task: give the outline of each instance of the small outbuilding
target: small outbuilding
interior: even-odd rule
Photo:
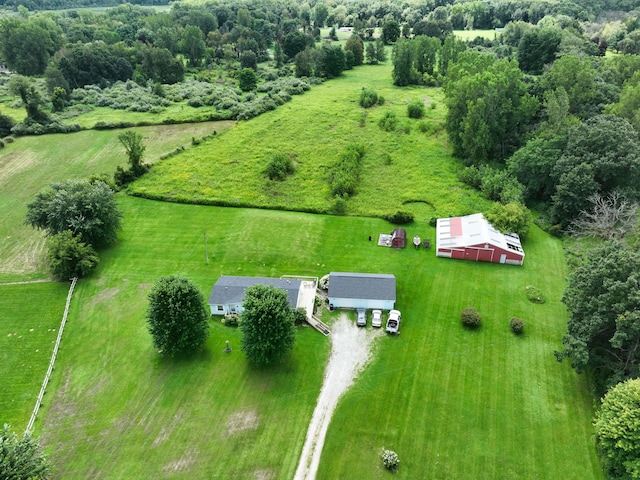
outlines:
[[[519,237],[516,233],[504,234],[495,229],[484,217],[481,213],[466,216],[437,219],[437,226],[436,255],[441,257],[517,265],[522,265],[524,260],[524,254]]]
[[[396,297],[396,277],[391,274],[376,274],[341,272],[331,272],[329,279],[328,300],[331,307],[336,308],[358,308],[390,310],[394,308]]]
[[[295,309],[299,307],[304,295],[301,295],[302,280],[290,278],[273,278],[238,276],[223,276],[217,280],[212,289],[209,299],[208,304],[210,308],[211,315],[227,315],[236,313],[240,314],[243,310],[242,304],[244,300],[245,292],[248,287],[258,284],[272,286],[282,289],[286,292],[290,306]]]
[[[391,243],[392,247],[397,248],[405,248],[406,242],[406,232],[404,228],[399,227],[394,229],[392,233],[392,238]]]

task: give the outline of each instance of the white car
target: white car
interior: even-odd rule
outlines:
[[[386,326],[386,333],[398,334],[401,320],[401,312],[397,310],[390,310],[389,315]]]
[[[373,310],[372,313],[372,319],[371,323],[372,327],[381,327],[382,323],[382,314],[381,310]]]

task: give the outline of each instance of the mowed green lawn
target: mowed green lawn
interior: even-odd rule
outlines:
[[[64,310],[69,284],[47,282],[15,285],[0,285],[0,425],[10,424],[18,433],[26,428],[49,363]]]
[[[356,195],[347,201],[347,214],[378,216],[402,210],[411,210],[417,202],[430,208],[430,216],[474,213],[481,202],[477,193],[460,184],[454,175],[458,166],[450,157],[447,136],[442,126],[446,108],[441,89],[420,87],[408,88],[393,87],[391,80],[392,64],[382,65],[365,65],[346,72],[339,78],[314,87],[306,95],[298,96],[276,110],[239,124],[232,131],[219,135],[184,153],[158,163],[150,173],[129,187],[129,191],[137,195],[183,202],[249,206],[319,212],[331,211],[334,201],[328,181],[332,168],[340,154],[351,144],[361,143],[365,148],[360,183]],[[294,160],[296,172],[284,181],[269,181],[262,173],[274,153],[285,153]],[[360,93],[365,86],[378,92],[385,100],[384,105],[366,109],[359,106]],[[407,103],[418,99],[428,105],[424,120],[408,119]],[[385,132],[377,124],[386,113],[395,113],[398,123],[396,132]],[[429,132],[423,133],[419,128],[421,122]]]
[[[393,227],[378,219],[161,203],[120,196],[125,220],[120,242],[102,255],[102,262],[92,277],[78,283],[63,347],[44,410],[36,426],[61,479],[232,478],[292,479],[320,388],[330,340],[310,328],[300,328],[293,353],[282,365],[261,371],[248,365],[239,349],[240,333],[211,320],[211,337],[202,351],[190,359],[161,359],[153,348],[144,321],[147,291],[159,275],[180,274],[194,280],[206,297],[219,275],[322,275],[330,271],[391,272],[398,277],[398,307],[404,313],[400,336],[376,339],[374,358],[339,405],[329,430],[317,478],[386,478],[379,456],[382,446],[398,451],[402,463],[397,478],[514,479],[555,478],[602,479],[591,435],[592,400],[584,379],[552,357],[566,326],[566,314],[559,300],[566,274],[561,244],[535,228],[525,246],[527,257],[523,267],[474,263],[436,258],[434,252],[382,248],[367,240]],[[458,321],[461,308],[475,306],[483,315],[484,325],[478,332],[464,330]],[[548,303],[537,306],[526,301],[525,287],[532,283],[546,294]],[[528,323],[522,339],[509,333],[509,317],[520,316]],[[409,236],[417,234],[434,241],[435,230],[421,221],[408,227]],[[207,231],[209,264],[205,260],[203,232]],[[228,339],[234,352],[222,352]]]
[[[126,156],[123,148],[117,139],[122,130],[86,131],[63,135],[48,135],[18,138],[0,151],[0,230],[2,237],[0,244],[0,282],[20,280],[43,277],[46,270],[42,262],[42,253],[44,238],[42,234],[23,224],[26,213],[26,206],[37,193],[53,182],[76,178],[85,178],[95,174],[113,174],[117,166],[126,164]],[[142,134],[147,148],[144,160],[150,163],[181,146],[190,148],[192,137],[199,138],[211,134],[214,130],[223,131],[231,126],[233,122],[210,122],[201,124],[142,127],[134,129]]]

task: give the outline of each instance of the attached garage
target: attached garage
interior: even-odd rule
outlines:
[[[479,213],[466,216],[438,219],[436,236],[437,238],[436,255],[441,257],[468,260],[518,265],[522,265],[524,260],[524,254],[519,236],[515,233],[509,234],[503,234],[496,229]]]
[[[396,297],[396,280],[393,274],[375,274],[340,272],[331,272],[329,278],[328,299],[330,305],[334,308],[358,308],[390,310],[394,308]]]

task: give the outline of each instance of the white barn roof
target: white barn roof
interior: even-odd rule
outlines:
[[[519,236],[515,233],[509,234],[504,234],[495,229],[484,217],[481,213],[466,216],[447,218],[442,218],[437,220],[436,245],[437,250],[441,249],[462,248],[484,244],[488,244],[524,256]]]

